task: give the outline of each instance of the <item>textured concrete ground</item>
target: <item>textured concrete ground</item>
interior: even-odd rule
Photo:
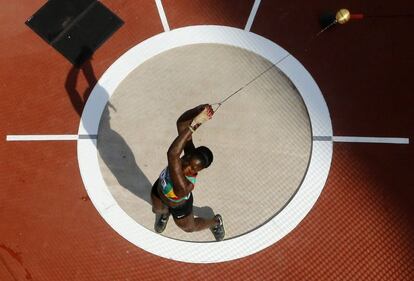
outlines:
[[[167,164],[166,151],[177,134],[175,122],[182,112],[199,104],[219,102],[246,84],[269,67],[271,63],[252,52],[231,46],[212,44],[199,44],[172,49],[149,60],[132,72],[121,84],[111,98],[101,120],[98,138],[98,147],[104,179],[121,207],[135,220],[153,231],[154,218],[150,204],[150,187]],[[307,168],[311,146],[310,124],[306,109],[300,95],[287,78],[275,67],[223,104],[212,119],[200,128],[193,137],[195,145],[204,145],[210,147],[216,157],[212,166],[199,174],[194,194],[194,211],[196,216],[211,217],[217,212],[223,216],[228,238],[241,235],[261,225],[283,208],[298,188]],[[194,241],[210,241],[215,239],[208,230],[189,234],[182,231],[171,220],[163,234],[172,238]]]

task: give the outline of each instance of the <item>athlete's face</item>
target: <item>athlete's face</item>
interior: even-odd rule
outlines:
[[[183,167],[183,169],[185,176],[196,176],[198,172],[202,170],[204,168],[201,162],[197,159],[195,159],[191,158],[187,163],[189,163]]]

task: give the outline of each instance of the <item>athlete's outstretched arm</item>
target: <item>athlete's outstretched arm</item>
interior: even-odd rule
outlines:
[[[186,130],[191,125],[193,121],[199,114],[205,110],[206,110],[206,112],[211,119],[212,114],[214,113],[210,105],[206,104],[202,104],[185,112],[178,118],[177,122],[177,126],[178,134],[180,134]],[[191,135],[187,140],[187,141],[184,147],[184,151],[186,154],[190,152],[195,149],[192,139]]]
[[[177,129],[179,134],[182,132],[191,125],[192,122],[195,117],[204,110],[204,108],[208,107],[208,104],[203,104],[196,107],[186,111],[178,118],[177,123]]]
[[[187,149],[189,150],[194,149],[194,145],[192,142],[192,134],[201,124],[210,119],[214,113],[211,106],[206,104],[207,105],[201,105],[183,113],[177,121],[177,127],[179,134],[170,147],[167,154],[168,160],[168,164],[172,181],[173,181],[173,189],[175,194],[180,197],[186,196],[194,187],[192,183],[187,180],[184,174],[180,157],[183,150]]]

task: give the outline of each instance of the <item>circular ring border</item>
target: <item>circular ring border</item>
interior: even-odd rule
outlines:
[[[332,127],[328,109],[321,92],[313,78],[300,62],[279,46],[271,41],[254,33],[231,27],[203,25],[186,27],[159,34],[144,41],[129,50],[112,64],[99,80],[92,91],[83,111],[78,133],[80,137],[77,144],[79,165],[82,179],[90,199],[100,214],[113,229],[130,242],[146,251],[165,258],[192,263],[212,263],[228,261],[248,256],[269,247],[292,231],[304,218],[316,202],[323,189],[328,176],[332,158]],[[219,242],[191,242],[181,241],[159,235],[138,224],[123,211],[112,196],[103,179],[98,162],[97,140],[93,136],[97,136],[100,119],[104,108],[115,90],[128,74],[144,62],[154,56],[170,49],[182,46],[200,43],[214,43],[231,45],[249,50],[274,63],[282,61],[276,65],[295,85],[302,97],[309,113],[312,133],[312,150],[308,170],[298,191],[284,209],[269,221],[260,227],[239,237]]]

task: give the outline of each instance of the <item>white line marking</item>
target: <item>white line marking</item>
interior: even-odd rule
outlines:
[[[251,28],[255,17],[259,7],[261,0],[255,0],[250,14],[246,25],[245,28],[246,31],[250,31]]]
[[[170,29],[166,16],[161,0],[155,0],[160,17],[163,27],[165,32],[170,31]]]
[[[398,144],[409,144],[409,138],[399,138],[379,137],[365,137],[345,136],[334,136],[333,139],[334,142],[344,142],[365,143],[379,143]]]
[[[95,139],[98,137],[95,135],[7,135],[6,137],[6,141],[69,141],[85,139]]]
[[[312,140],[315,141],[332,141],[332,136],[313,136]]]

